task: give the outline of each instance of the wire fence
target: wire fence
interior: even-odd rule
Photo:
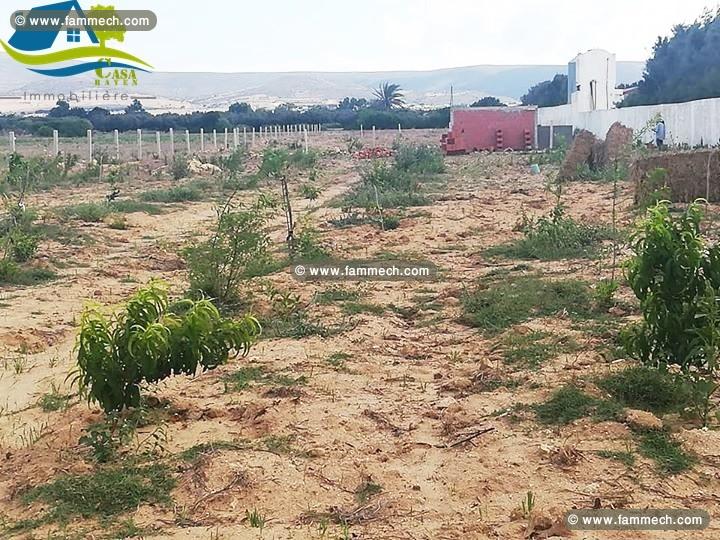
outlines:
[[[88,130],[86,137],[59,137],[57,130],[49,137],[18,135],[13,131],[0,135],[0,153],[17,153],[24,156],[46,156],[51,157],[61,154],[76,154],[83,160],[92,161],[101,159],[105,162],[115,161],[119,162],[172,159],[176,154],[197,155],[229,153],[239,148],[251,149],[264,147],[271,143],[294,144],[306,150],[331,144],[337,145],[354,138],[359,139],[365,145],[388,145],[404,133],[401,125],[395,130],[364,129],[362,125],[358,131],[326,131],[320,124],[306,125],[270,126],[255,128],[242,127],[219,130],[192,132],[188,130],[151,131],[138,129],[134,132],[103,132]]]

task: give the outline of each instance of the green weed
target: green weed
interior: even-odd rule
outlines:
[[[587,318],[593,314],[591,304],[591,292],[584,282],[577,280],[545,280],[532,276],[519,276],[494,283],[481,282],[475,290],[466,292],[461,299],[464,310],[462,321],[489,333],[495,333],[514,325],[535,318],[551,316],[563,311],[572,317],[580,319]]]

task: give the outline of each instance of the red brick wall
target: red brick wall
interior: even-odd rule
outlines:
[[[479,108],[455,109],[452,113],[452,128],[449,134],[447,143],[442,146],[448,153],[459,152],[469,152],[477,150],[497,149],[497,131],[502,129],[502,149],[526,150],[526,130],[529,132],[532,144],[535,134],[536,112],[534,108],[508,107],[506,108]]]

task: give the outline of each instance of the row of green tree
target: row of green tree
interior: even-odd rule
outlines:
[[[317,106],[301,109],[287,103],[272,109],[253,109],[248,103],[235,103],[226,111],[196,112],[185,114],[170,113],[155,115],[148,113],[140,102],[135,100],[119,115],[99,106],[89,110],[79,107],[72,107],[66,101],[59,101],[46,117],[26,117],[8,116],[0,117],[0,130],[28,133],[39,136],[51,136],[53,130],[58,130],[62,137],[84,136],[88,129],[103,131],[118,130],[122,132],[143,129],[152,131],[189,130],[193,132],[231,129],[237,127],[254,128],[303,124],[321,124],[327,128],[359,129],[361,125],[368,129],[374,126],[378,129],[397,129],[398,124],[407,129],[447,128],[449,121],[449,108],[422,110],[406,109],[403,94],[397,84],[383,83],[374,93],[374,100],[347,97],[334,106]]]
[[[444,128],[449,125],[449,108],[426,110],[406,109],[403,93],[398,85],[384,82],[373,94],[373,99],[347,97],[334,106],[317,106],[301,109],[287,103],[272,109],[253,109],[248,103],[234,103],[225,111],[197,112],[182,114],[171,113],[155,115],[147,112],[140,101],[134,100],[121,114],[113,114],[110,110],[98,107],[88,110],[81,107],[72,107],[67,101],[59,101],[46,117],[0,116],[0,130],[50,137],[55,129],[64,137],[75,137],[84,136],[88,130],[107,131],[117,130],[124,132],[142,129],[153,131],[188,130],[193,132],[231,129],[237,127],[250,129],[268,126],[279,126],[305,124],[321,124],[327,128],[359,129],[361,125],[368,129],[374,126],[378,129],[397,129],[398,124],[407,129]]]

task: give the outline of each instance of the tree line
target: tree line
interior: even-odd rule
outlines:
[[[98,107],[89,110],[81,107],[71,107],[67,101],[61,101],[44,117],[0,116],[0,130],[50,137],[55,129],[64,137],[84,136],[88,129],[106,132],[116,130],[124,132],[142,129],[151,131],[188,130],[192,132],[231,129],[236,127],[252,129],[261,127],[306,124],[321,124],[326,128],[359,129],[361,125],[368,129],[374,126],[378,129],[397,129],[398,124],[407,129],[445,128],[449,125],[450,108],[419,110],[407,108],[400,88],[397,84],[383,83],[373,94],[373,99],[347,97],[334,106],[319,105],[306,108],[298,108],[291,104],[283,104],[271,110],[262,108],[255,109],[247,103],[234,103],[225,111],[153,114],[147,112],[140,101],[134,100],[121,114],[113,114],[110,110]]]

